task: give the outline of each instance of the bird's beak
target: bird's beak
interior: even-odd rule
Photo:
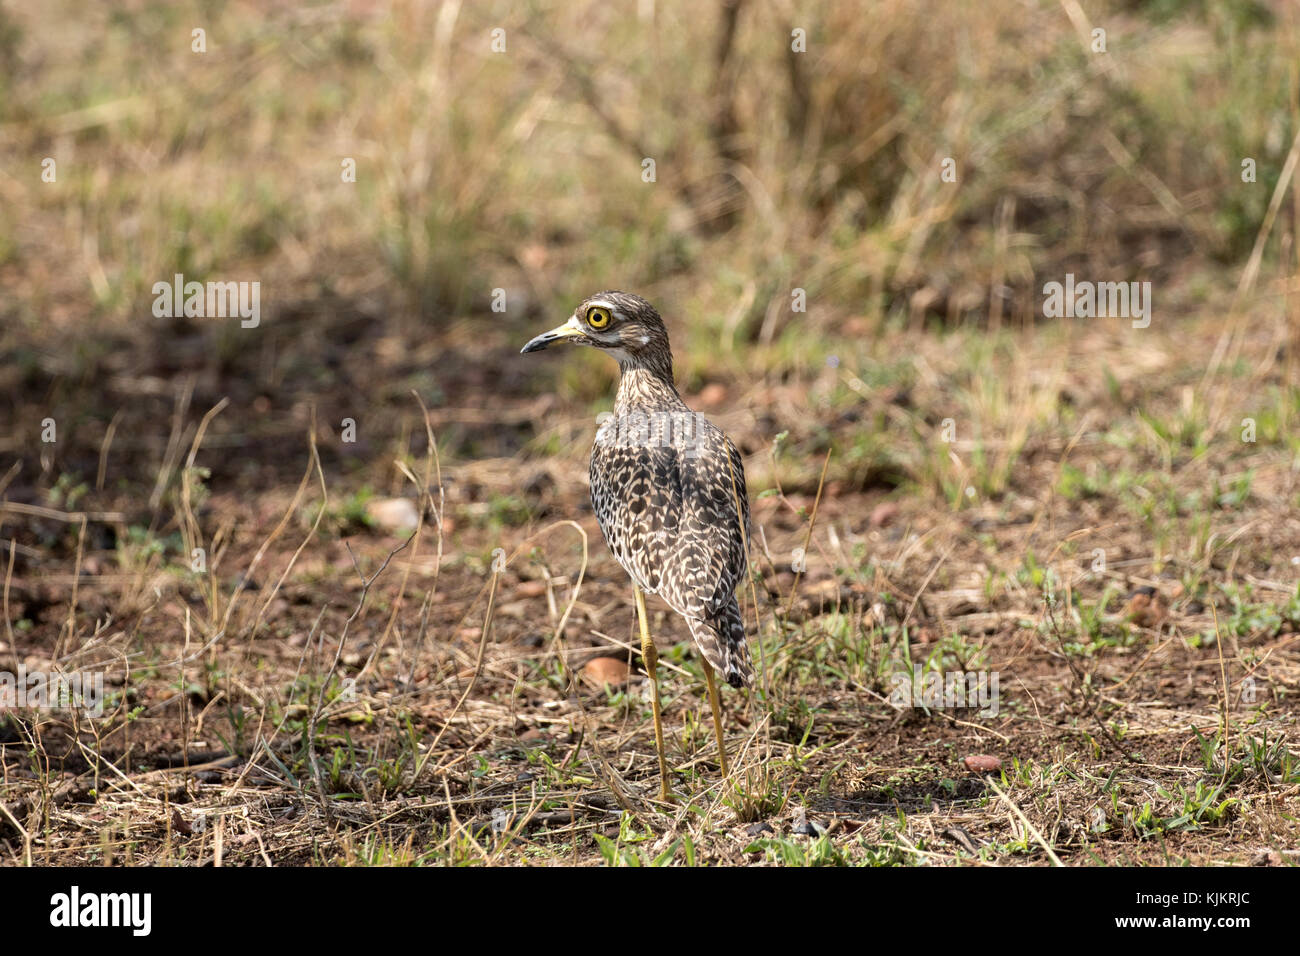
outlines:
[[[584,331],[579,324],[576,315],[566,323],[540,335],[529,341],[521,350],[521,354],[528,353],[544,349],[554,342],[565,340],[582,340],[586,338]]]

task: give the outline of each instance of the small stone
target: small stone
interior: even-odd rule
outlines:
[[[629,672],[627,663],[620,659],[609,657],[596,657],[586,663],[582,669],[583,677],[598,686],[608,685],[614,687],[621,686],[627,682]]]
[[[702,388],[698,395],[697,400],[700,405],[706,407],[717,407],[724,403],[727,397],[727,391],[725,387],[718,383],[711,383]]]
[[[999,757],[993,755],[979,754],[977,755],[969,755],[964,758],[964,763],[967,769],[976,772],[996,772],[1001,769],[1002,763]]]
[[[899,505],[891,501],[885,501],[875,506],[872,510],[869,517],[869,525],[874,528],[883,528],[892,522],[900,511]]]
[[[414,502],[405,498],[391,498],[371,501],[366,503],[365,508],[366,514],[378,528],[390,532],[413,531],[419,523],[419,516]]]
[[[500,603],[495,610],[498,617],[506,617],[518,619],[522,619],[529,616],[530,608],[529,602],[525,600],[516,600]]]
[[[1131,593],[1123,612],[1123,617],[1140,627],[1156,629],[1164,620],[1168,613],[1168,607],[1161,595],[1153,587],[1143,586]]]
[[[840,582],[833,578],[828,578],[824,580],[809,583],[806,587],[806,595],[809,597],[829,601],[833,601],[840,597],[841,588]]]
[[[751,838],[756,838],[765,833],[774,833],[775,831],[767,822],[759,821],[748,826],[746,830],[746,835]]]

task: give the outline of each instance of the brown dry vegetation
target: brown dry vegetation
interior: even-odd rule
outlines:
[[[105,674],[106,711],[0,710],[0,859],[9,864],[683,864],[1296,863],[1300,843],[1296,700],[1300,671],[1300,317],[1296,261],[1300,30],[1287,3],[931,3],[723,5],[698,24],[690,4],[655,4],[651,21],[604,4],[471,5],[410,1],[259,10],[254,5],[0,8],[0,568],[4,578],[0,670]],[[647,294],[668,318],[684,397],[723,426],[744,452],[754,516],[753,581],[741,595],[762,674],[752,693],[723,692],[733,772],[721,778],[699,667],[683,622],[653,601],[677,804],[661,806],[629,584],[602,542],[586,497],[586,449],[616,380],[613,362],[587,352],[519,357],[522,341],[560,321],[583,295],[612,285]],[[1116,319],[1043,321],[1041,288],[1064,277],[1153,282],[1152,326]],[[153,318],[151,285],[180,271],[189,279],[258,279],[263,321]],[[896,674],[997,671],[1000,708],[905,708],[890,700]],[[373,510],[393,498],[414,503],[419,530],[394,535]],[[808,54],[789,54],[791,28],[808,29]],[[1094,24],[1109,31],[1105,56],[1086,45]],[[357,159],[357,183],[339,183],[341,158]],[[206,27],[209,52],[189,51],[193,26]],[[57,158],[57,182],[40,181],[44,156]],[[1258,160],[1258,182],[1240,181],[1245,156]],[[957,160],[958,183],[939,179],[944,157]],[[807,290],[808,312],[791,311],[791,289]],[[506,29],[507,53],[489,52],[495,27]]]

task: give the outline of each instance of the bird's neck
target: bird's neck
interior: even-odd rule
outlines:
[[[671,364],[664,368],[654,368],[646,365],[620,362],[621,374],[615,404],[615,414],[620,415],[640,407],[662,408],[667,407],[686,407],[673,384]]]

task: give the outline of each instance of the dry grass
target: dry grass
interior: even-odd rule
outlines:
[[[1,672],[104,673],[110,696],[100,717],[65,708],[0,710],[0,859],[9,864],[1228,864],[1295,863],[1300,605],[1296,143],[1299,34],[1292,5],[1211,0],[1180,16],[1157,4],[880,2],[866,19],[845,4],[814,4],[807,13],[809,54],[789,55],[790,13],[780,6],[727,2],[704,30],[689,4],[655,3],[652,23],[599,6],[410,2],[254,10],[240,5],[0,8],[0,391],[7,411],[0,434]],[[616,374],[602,355],[516,356],[520,344],[587,293],[613,284],[649,294],[669,318],[684,393],[743,449],[754,511],[753,580],[742,596],[763,673],[752,693],[723,692],[733,773],[720,776],[699,662],[677,617],[652,603],[677,804],[662,806],[627,579],[604,548],[585,496],[586,451]],[[1043,283],[1064,276],[1153,281],[1156,310],[1148,330],[1118,319],[1041,322]],[[151,283],[174,275],[263,282],[263,324],[151,317]],[[898,706],[897,679],[996,671],[999,711]],[[415,505],[414,534],[386,532],[367,506],[397,497]],[[594,656],[627,662],[610,687],[589,680]],[[1109,31],[1104,59],[1081,41],[1097,23]],[[1239,182],[1241,156],[1258,159],[1258,183]],[[190,53],[189,30],[207,28],[209,53]],[[38,179],[45,155],[58,157],[58,183]],[[339,182],[341,158],[357,158],[358,182]],[[494,27],[507,30],[507,54],[490,53]],[[792,289],[807,291],[809,311],[791,312]],[[656,159],[657,182],[641,182],[642,158]],[[952,156],[959,182],[937,177]]]
[[[582,503],[582,456],[528,456],[510,465],[411,451],[404,490],[422,501],[422,529],[405,542],[352,524],[312,452],[298,492],[263,492],[255,515],[217,492],[194,514],[184,504],[138,547],[122,525],[116,553],[80,549],[80,522],[9,577],[7,620],[19,622],[8,649],[30,669],[104,670],[113,696],[103,718],[19,711],[4,723],[6,840],[12,862],[267,863],[871,862],[1245,862],[1288,859],[1295,844],[1294,686],[1300,673],[1295,511],[1279,516],[1275,502],[1296,502],[1293,439],[1243,444],[1229,431],[1198,452],[1160,435],[1179,431],[1182,353],[1154,330],[1138,363],[1096,331],[1071,344],[1046,334],[999,358],[956,338],[919,347],[917,369],[975,356],[966,372],[1000,373],[1031,356],[1053,389],[1071,389],[1072,418],[1043,422],[1032,401],[975,403],[984,445],[1018,444],[1005,489],[949,497],[947,485],[971,479],[975,440],[956,443],[947,462],[895,444],[909,478],[903,494],[850,488],[837,465],[874,402],[839,398],[829,381],[797,398],[751,393],[728,423],[758,476],[772,452],[757,418],[787,415],[790,435],[754,491],[782,482],[784,492],[755,499],[756,589],[763,675],[754,695],[725,694],[733,775],[720,779],[698,662],[678,621],[662,608],[651,615],[664,652],[670,757],[682,802],[660,807],[644,682],[635,669],[626,687],[595,688],[578,675],[593,654],[638,661],[629,592]],[[888,700],[896,673],[998,671],[1001,711],[899,709]],[[823,500],[782,464],[826,437],[798,422],[837,421],[836,410],[860,417],[837,432]],[[892,408],[920,431],[945,403],[951,377],[911,382],[908,406]],[[208,576],[190,573],[165,537],[187,526],[215,546]],[[498,503],[524,480],[542,488],[522,526]],[[989,777],[963,765],[971,754],[998,756],[1003,769]],[[29,536],[40,519],[9,512],[4,523]],[[790,555],[807,540],[808,569],[795,580]],[[1126,392],[1145,388],[1141,414],[1128,411]],[[1201,323],[1193,340],[1208,348],[1216,328]],[[196,466],[220,459],[194,441]],[[492,570],[494,547],[505,548],[505,571]]]

